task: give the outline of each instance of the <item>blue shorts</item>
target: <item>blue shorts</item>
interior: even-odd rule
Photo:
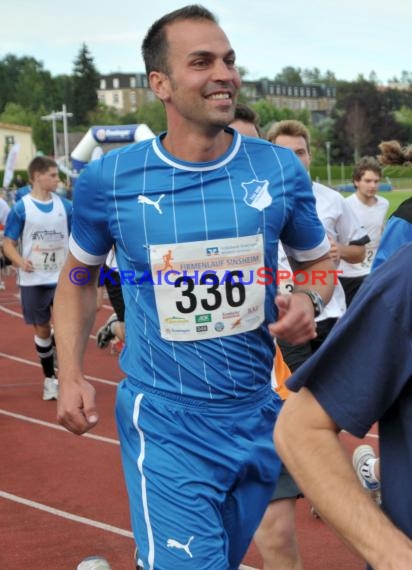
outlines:
[[[237,570],[246,552],[273,492],[279,474],[280,463],[273,446],[273,427],[281,406],[280,400],[269,387],[249,400],[226,404],[199,403],[178,398],[170,399],[142,387],[142,391],[126,379],[118,386],[116,412],[125,478],[129,496],[133,532],[139,549],[139,557],[145,569],[168,570]]]
[[[20,289],[21,301],[23,316],[25,323],[31,325],[43,325],[49,323],[51,319],[51,309],[53,303],[56,286],[38,285],[32,286],[21,286]]]

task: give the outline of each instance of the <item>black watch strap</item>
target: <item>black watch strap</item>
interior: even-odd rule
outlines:
[[[325,304],[322,297],[317,291],[307,289],[299,289],[294,292],[297,293],[302,293],[307,295],[310,299],[312,303],[314,310],[314,314],[315,318],[319,316],[323,310],[325,306]]]

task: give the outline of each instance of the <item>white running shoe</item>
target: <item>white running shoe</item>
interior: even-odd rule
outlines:
[[[77,570],[111,570],[111,566],[109,564],[107,560],[99,556],[91,556],[82,560],[78,566],[77,565]]]
[[[357,447],[354,451],[352,460],[354,469],[363,487],[370,492],[371,495],[375,502],[379,504],[381,503],[381,497],[380,490],[381,486],[380,481],[377,480],[370,465],[370,460],[376,460],[376,455],[373,449],[370,445],[362,445]]]
[[[58,394],[59,388],[58,379],[54,378],[48,378],[46,377],[44,381],[43,394],[43,400],[48,401],[53,400],[57,400],[58,398]]]

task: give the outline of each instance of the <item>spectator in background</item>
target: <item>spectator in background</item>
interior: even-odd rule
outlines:
[[[377,195],[379,182],[382,174],[382,168],[379,162],[373,157],[365,156],[355,165],[353,172],[353,183],[356,191],[345,200],[371,239],[366,248],[366,254],[363,261],[356,263],[344,259],[340,261],[339,269],[343,271],[340,277],[345,293],[348,307],[365,278],[370,272],[381,238],[389,205],[389,200]]]

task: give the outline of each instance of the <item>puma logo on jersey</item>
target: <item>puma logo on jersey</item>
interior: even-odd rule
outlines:
[[[159,205],[159,202],[164,198],[165,194],[161,194],[157,201],[154,201],[147,197],[143,195],[139,195],[137,198],[138,203],[152,206],[157,210],[159,214],[162,214],[162,211]]]
[[[167,547],[170,548],[174,548],[183,550],[187,553],[190,558],[193,558],[192,554],[189,548],[189,546],[191,542],[194,538],[194,536],[191,536],[186,544],[183,544],[173,539],[168,539],[167,542]]]

